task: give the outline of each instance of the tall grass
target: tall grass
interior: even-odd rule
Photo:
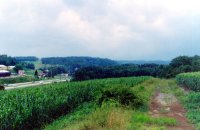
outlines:
[[[103,89],[118,85],[119,86],[131,87],[144,81],[149,79],[151,77],[132,77],[130,78],[106,79],[81,82],[63,83],[54,84],[22,89],[0,92],[0,129],[5,130],[10,130],[29,129],[40,128],[46,124],[51,122],[55,119],[72,111],[78,106],[85,102],[97,100],[102,96]]]

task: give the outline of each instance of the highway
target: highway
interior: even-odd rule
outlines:
[[[14,89],[23,88],[37,86],[48,84],[51,84],[57,82],[55,83],[62,82],[66,82],[66,80],[63,80],[56,79],[52,80],[46,80],[31,82],[22,83],[8,84],[9,85],[5,86],[5,90],[10,90]]]

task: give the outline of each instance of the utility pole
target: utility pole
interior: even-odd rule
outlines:
[[[52,70],[53,68],[51,64],[51,78],[53,78],[53,75],[52,72],[53,74]]]
[[[62,74],[62,68],[60,66],[60,82],[61,80],[62,76],[61,78]],[[59,67],[58,66],[58,68],[59,68]]]

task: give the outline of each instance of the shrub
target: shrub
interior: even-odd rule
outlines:
[[[140,98],[128,87],[117,86],[113,86],[113,87],[106,89],[104,89],[100,98],[99,99],[99,103],[102,104],[102,102],[107,101],[109,101],[111,99],[118,101],[120,104],[125,105],[129,105],[133,107],[138,107],[142,105],[143,103],[141,99],[140,101]]]
[[[22,77],[10,78],[8,78],[0,79],[0,84],[10,84],[17,83],[30,82],[35,80],[35,78],[31,76],[26,76]]]

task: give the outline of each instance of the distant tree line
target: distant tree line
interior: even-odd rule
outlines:
[[[21,62],[17,64],[16,64],[14,69],[16,73],[17,72],[20,70],[30,69],[33,70],[35,69],[35,65],[33,63]]]
[[[147,61],[149,60],[145,61],[147,60],[118,60],[120,61],[116,61],[120,64],[140,64],[138,65],[145,64],[150,64],[154,63],[153,64],[163,65],[167,65],[171,62],[169,61],[157,60],[153,60]]]
[[[110,66],[117,65],[117,62],[109,59],[96,58],[88,57],[51,57],[49,58],[42,58],[41,60],[43,64],[56,65],[60,65],[64,66],[70,71],[73,73],[75,69],[91,66]]]
[[[19,57],[13,57],[15,58],[17,62],[28,62],[26,61],[32,62],[40,60],[36,57],[34,56],[27,56],[23,57],[21,56]]]
[[[29,69],[34,70],[35,69],[35,65],[31,62],[34,62],[39,60],[37,57],[33,56],[27,56],[23,57],[22,56],[18,57],[13,57],[15,58],[17,62],[14,69],[16,73],[17,72],[20,70],[25,70]]]
[[[171,64],[167,65],[149,64],[138,65],[134,64],[128,64],[120,65],[105,67],[98,67],[92,66],[94,67],[88,67],[82,68],[76,71],[74,75],[74,80],[85,80],[94,79],[105,78],[120,77],[139,76],[151,76],[165,78],[172,78],[176,76],[177,74],[185,72],[191,72],[200,71],[200,56],[195,56],[191,57],[185,56],[180,56],[175,58],[169,63]]]
[[[0,64],[8,66],[15,66],[14,71],[17,72],[20,70],[29,69],[30,69],[34,70],[35,68],[34,64],[33,63],[25,62],[28,61],[35,61],[33,60],[37,58],[35,57],[18,57],[18,58],[5,55],[0,55]]]
[[[164,70],[163,69],[165,75],[163,76],[169,78],[171,77],[175,77],[177,74],[182,73],[189,72],[193,72],[200,71],[200,56],[196,55],[192,57],[186,56],[181,56],[174,58],[168,66],[166,66]]]
[[[138,76],[154,76],[161,75],[162,72],[158,71],[165,66],[162,65],[152,64],[134,65],[136,64],[123,64],[125,65],[121,65],[106,67],[87,67],[77,70],[74,75],[74,80],[79,80],[77,81],[84,80],[95,79],[106,78],[121,77]]]
[[[176,76],[177,74],[185,72],[193,72],[200,71],[200,56],[196,56],[191,57],[187,56],[180,56],[173,59],[168,65],[148,64],[122,64],[122,65],[115,61],[108,59],[97,58],[87,57],[57,57],[43,58],[41,59],[43,64],[47,64],[48,67],[42,68],[40,69],[43,70],[49,70],[48,75],[50,76],[54,76],[61,73],[68,73],[72,75],[73,75],[75,80],[84,80],[102,78],[120,77],[135,76],[150,76],[167,78],[171,78]],[[39,58],[33,56],[23,57],[12,57],[5,55],[0,55],[0,64],[7,65],[7,66],[14,65],[16,66],[15,71],[18,72],[18,70],[26,69],[30,69],[34,70],[35,68],[34,64],[30,62],[37,61],[38,59]]]
[[[16,59],[6,55],[0,55],[0,64],[8,66],[12,66],[16,65],[17,62]]]

